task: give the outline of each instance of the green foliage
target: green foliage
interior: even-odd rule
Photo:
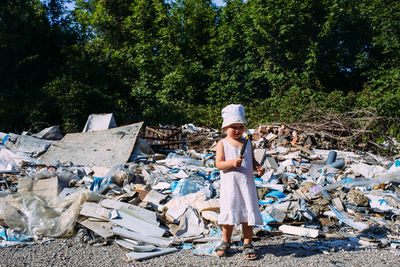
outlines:
[[[32,121],[42,116],[45,98],[40,89],[50,80],[59,74],[62,68],[62,63],[65,59],[65,48],[74,43],[75,33],[71,28],[64,27],[67,20],[58,20],[56,10],[58,1],[51,1],[54,6],[50,11],[38,0],[29,1],[25,0],[2,0],[1,4],[0,17],[0,65],[0,131],[13,131],[18,132],[30,126]],[[51,15],[52,20],[48,19]]]
[[[381,133],[384,140],[383,135],[398,136],[397,123],[400,116],[400,2],[393,1],[279,0],[226,0],[226,6],[218,8],[209,0],[76,0],[76,10],[69,14],[63,5],[66,0],[2,0],[0,14],[0,74],[0,131],[20,131],[39,121],[51,124],[61,124],[65,131],[80,131],[90,113],[113,112],[119,125],[140,121],[150,124],[177,124],[191,123],[219,128],[221,123],[220,110],[228,103],[240,103],[245,106],[249,127],[271,122],[290,122],[315,120],[319,109],[331,114],[341,114],[349,111],[375,109],[385,121],[386,128],[377,122],[374,135]]]

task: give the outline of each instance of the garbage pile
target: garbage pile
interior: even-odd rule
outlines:
[[[217,223],[219,211],[219,172],[215,166],[215,144],[224,135],[217,130],[201,128],[188,124],[181,127],[184,138],[179,148],[171,149],[171,144],[160,130],[160,142],[168,146],[168,152],[161,153],[157,143],[151,148],[144,136],[140,136],[143,123],[117,127],[111,114],[99,114],[90,116],[83,132],[61,135],[57,126],[50,127],[35,135],[24,135],[0,133],[1,144],[0,151],[0,246],[17,246],[30,245],[53,238],[77,236],[89,244],[106,245],[113,242],[128,250],[127,257],[139,260],[174,252],[180,249],[192,249],[196,255],[216,255],[213,250],[221,239],[221,231]],[[285,243],[289,247],[302,247],[329,253],[333,250],[391,247],[396,255],[400,239],[400,159],[388,159],[366,152],[328,150],[319,148],[313,135],[289,130],[283,126],[260,126],[246,133],[252,136],[255,159],[267,169],[262,177],[255,177],[260,209],[265,225],[254,228],[254,234],[259,236],[282,235],[309,241],[305,243]],[[241,241],[240,232],[236,227],[232,241]]]

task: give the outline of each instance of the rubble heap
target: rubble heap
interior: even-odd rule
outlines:
[[[89,120],[83,133],[62,135],[53,127],[44,129],[44,133],[33,136],[1,133],[2,144],[0,148],[0,200],[1,246],[29,245],[49,239],[77,235],[81,237],[82,242],[106,245],[113,242],[128,250],[127,257],[138,260],[174,252],[183,248],[194,248],[193,253],[201,255],[216,255],[213,249],[221,239],[221,232],[217,222],[219,211],[219,172],[215,166],[215,144],[224,135],[216,130],[196,127],[190,124],[179,127],[183,134],[178,147],[173,150],[168,142],[168,151],[162,151],[155,141],[153,148],[139,133],[143,123],[117,127],[112,117],[107,114],[105,126],[91,131]],[[290,129],[283,125],[262,125],[247,132],[252,136],[255,159],[267,169],[262,177],[255,177],[260,209],[265,224],[254,229],[256,236],[289,235],[303,240],[308,239],[314,241],[305,243],[290,243],[290,246],[305,246],[328,253],[333,250],[391,247],[396,254],[399,242],[400,210],[400,160],[380,157],[368,152],[346,151],[320,148],[315,134]],[[241,241],[237,230],[232,241]],[[160,127],[161,141],[167,140]]]

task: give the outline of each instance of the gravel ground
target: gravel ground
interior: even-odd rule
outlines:
[[[235,252],[224,258],[220,258],[213,256],[195,256],[192,250],[181,250],[177,252],[142,261],[129,260],[125,255],[127,251],[113,244],[104,246],[93,246],[77,241],[77,238],[63,239],[58,239],[51,242],[18,248],[14,247],[0,248],[0,266],[118,266],[238,266],[400,266],[398,256],[391,252],[389,248],[359,250],[355,251],[348,251],[340,250],[336,252],[323,253],[318,251],[288,247],[284,245],[285,237],[269,237],[253,241],[259,257],[255,262],[244,259],[241,247],[234,247]]]

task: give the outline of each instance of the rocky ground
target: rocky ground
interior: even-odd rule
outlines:
[[[91,246],[85,243],[81,243],[77,238],[59,239],[46,243],[19,248],[11,247],[0,248],[0,266],[119,266],[399,266],[399,256],[393,253],[390,248],[378,249],[363,249],[348,251],[341,249],[337,251],[325,252],[309,249],[290,247],[286,245],[290,239],[282,236],[278,237],[264,237],[253,242],[257,248],[258,260],[252,261],[245,260],[240,246],[233,247],[233,253],[224,259],[213,256],[200,256],[194,255],[193,250],[183,250],[170,254],[141,261],[130,260],[125,256],[126,251],[114,244],[103,246]],[[296,243],[301,241],[297,239]]]

